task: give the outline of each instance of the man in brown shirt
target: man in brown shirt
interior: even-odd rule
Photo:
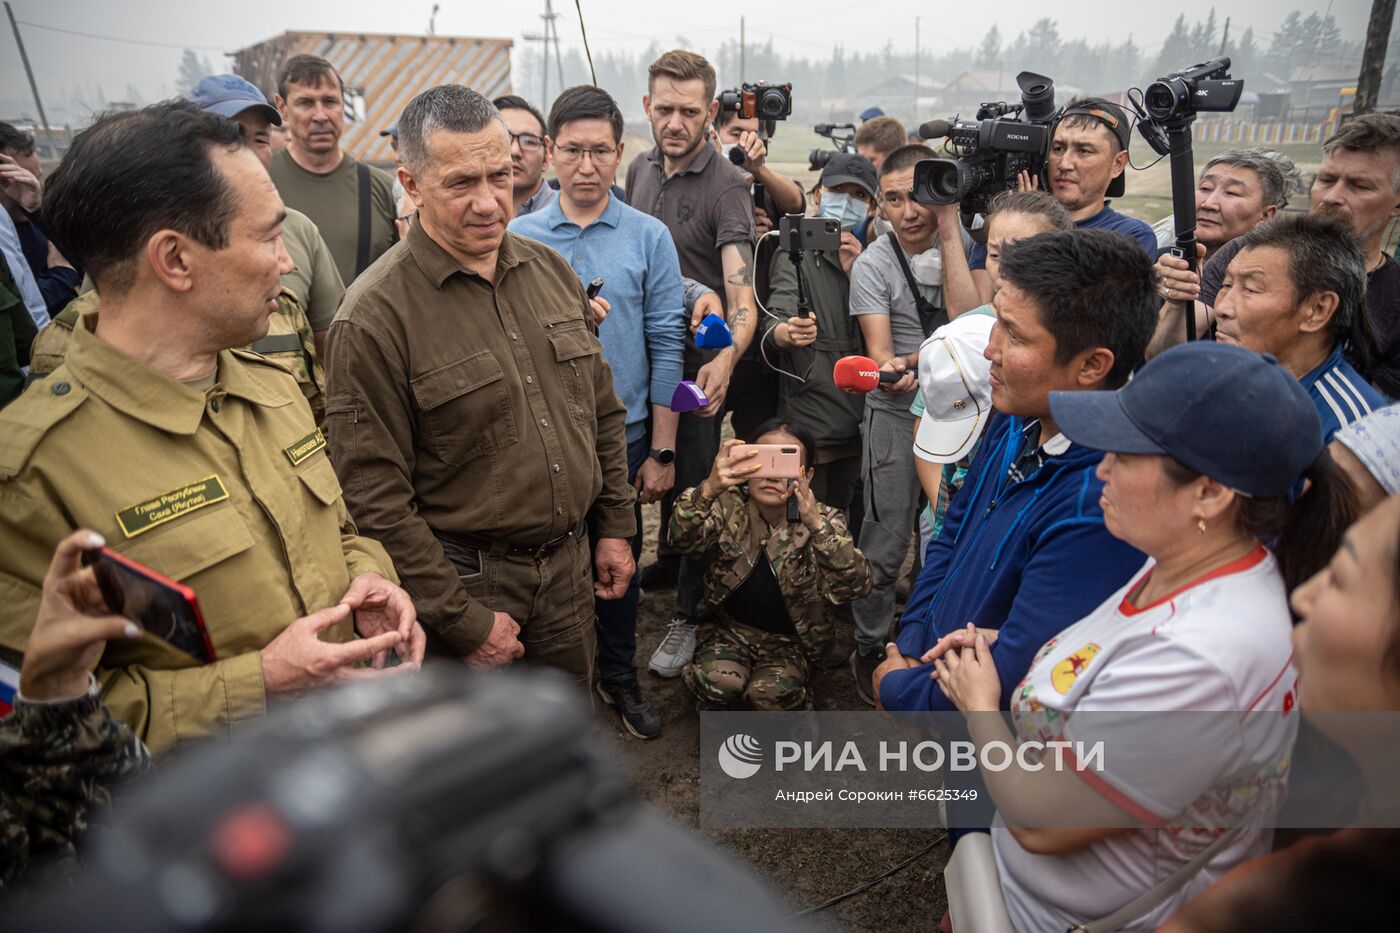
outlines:
[[[391,554],[437,652],[450,652],[481,668],[503,665],[520,656],[565,669],[587,687],[594,656],[594,595],[616,599],[625,592],[635,568],[627,538],[634,534],[633,491],[627,482],[625,416],[595,334],[588,299],[569,265],[553,251],[506,231],[512,208],[512,174],[507,129],[491,102],[465,87],[447,84],[424,92],[409,103],[400,120],[400,181],[418,209],[418,224],[351,286],[330,330],[327,359],[328,389],[327,425],[333,461],[362,532],[380,541]],[[590,572],[585,520],[591,518],[597,530],[596,585]]]

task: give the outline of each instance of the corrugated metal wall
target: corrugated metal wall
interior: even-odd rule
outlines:
[[[363,96],[366,117],[358,122],[348,123],[341,141],[342,148],[358,159],[373,162],[392,162],[393,155],[387,138],[377,134],[395,122],[409,100],[424,89],[447,83],[461,83],[490,98],[510,93],[510,40],[461,37],[290,32],[235,53],[235,71],[262,89],[271,101],[276,90],[276,76],[287,59],[298,54],[315,54],[327,59],[338,69],[347,88],[347,96],[357,93]]]

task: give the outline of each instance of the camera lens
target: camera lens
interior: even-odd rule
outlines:
[[[1158,81],[1149,86],[1144,97],[1144,105],[1150,116],[1156,120],[1166,120],[1172,116],[1180,103],[1186,103],[1185,87],[1173,87],[1174,82]]]
[[[810,169],[815,171],[823,169],[827,164],[834,153],[834,150],[818,149],[811,149],[809,152],[809,159]]]
[[[779,92],[770,90],[763,93],[760,99],[758,109],[760,117],[764,119],[780,119],[784,114],[784,96]]]

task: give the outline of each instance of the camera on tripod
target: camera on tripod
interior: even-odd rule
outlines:
[[[811,171],[821,171],[835,153],[856,153],[854,141],[856,126],[851,123],[836,124],[826,123],[818,123],[813,128],[814,133],[831,141],[835,149],[809,149],[809,166]]]
[[[1002,191],[1015,187],[1017,177],[1023,170],[1034,176],[1040,174],[1044,167],[1057,114],[1053,79],[1027,71],[1016,76],[1022,99],[1018,105],[1004,102],[982,103],[976,120],[971,122],[934,120],[921,126],[919,132],[926,139],[946,138],[958,158],[923,160],[915,165],[913,198],[921,203],[935,205],[960,203],[964,217],[986,212],[988,201]]]

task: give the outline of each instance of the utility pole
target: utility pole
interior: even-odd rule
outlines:
[[[920,73],[920,17],[915,18],[914,72],[913,113],[913,122],[909,125],[917,125],[919,113]]]
[[[542,33],[524,33],[521,37],[527,41],[537,41],[541,43],[540,65],[541,69],[541,93],[540,106],[542,111],[547,112],[550,104],[548,90],[550,47],[552,42],[559,81],[560,92],[564,89],[564,82],[557,28],[555,21],[559,16],[552,10],[552,0],[545,0],[545,13],[540,15],[545,25]]]
[[[746,79],[746,26],[745,17],[741,15],[740,34],[740,84],[744,83]]]
[[[1371,13],[1364,45],[1362,63],[1357,85],[1357,91],[1353,106],[1353,113],[1360,114],[1372,112],[1376,109],[1381,88],[1382,70],[1395,12],[1396,0],[1373,0]]]
[[[10,3],[6,1],[4,4],[31,90],[43,129],[49,144],[51,156],[56,158],[58,154],[56,141],[48,123],[34,75]]]
[[[1231,21],[1230,17],[1227,16],[1222,35],[1222,40],[1218,57],[1223,57],[1226,52]]]

